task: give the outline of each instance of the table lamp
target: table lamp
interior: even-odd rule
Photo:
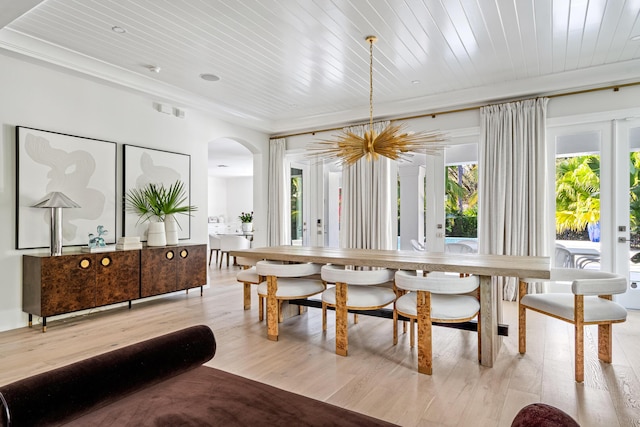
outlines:
[[[51,208],[50,231],[50,240],[51,256],[57,256],[62,255],[62,208],[80,208],[80,206],[63,193],[54,191],[49,193],[41,200],[32,206],[38,208]]]

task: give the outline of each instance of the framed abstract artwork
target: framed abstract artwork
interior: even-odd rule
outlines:
[[[163,184],[167,187],[179,180],[182,181],[187,199],[184,205],[191,205],[190,198],[190,155],[141,147],[132,145],[124,145],[123,160],[123,195],[127,194],[131,189],[141,188],[150,183]],[[123,236],[139,236],[142,240],[146,240],[145,233],[149,224],[140,221],[139,217],[136,213],[128,212],[125,206],[123,210]],[[178,239],[190,239],[190,215],[175,215],[178,223]]]
[[[116,179],[117,145],[111,142],[18,126],[16,132],[16,249],[49,247],[50,243],[50,228],[51,210],[32,207],[51,192],[61,192],[81,207],[63,209],[62,220],[62,246],[73,246],[86,245],[89,240],[88,234],[96,232],[97,226],[102,225],[108,232],[104,237],[106,243],[115,243],[117,210]]]

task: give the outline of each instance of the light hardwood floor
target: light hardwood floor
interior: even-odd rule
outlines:
[[[521,357],[517,351],[517,307],[515,303],[504,302],[505,322],[510,324],[510,336],[505,338],[494,368],[484,368],[477,363],[477,341],[473,333],[446,328],[434,328],[434,364],[432,376],[418,374],[416,349],[410,349],[408,334],[401,335],[398,346],[392,346],[392,320],[360,316],[358,324],[349,323],[349,357],[335,355],[334,313],[329,313],[327,334],[321,332],[321,310],[312,308],[301,316],[285,320],[280,329],[280,342],[267,340],[265,324],[258,322],[255,288],[251,311],[243,311],[242,286],[235,281],[236,267],[209,270],[211,283],[201,298],[199,289],[135,303],[132,309],[120,307],[59,320],[49,319],[47,333],[41,333],[40,325],[0,333],[0,385],[24,377],[194,324],[207,324],[214,330],[218,346],[216,356],[207,365],[343,407],[406,426],[508,426],[519,409],[529,403],[542,402],[560,407],[584,426],[640,426],[640,311],[630,311],[627,323],[613,325],[613,362],[610,366],[597,361],[596,327],[588,327],[585,336],[585,383],[580,385],[573,381],[573,332],[569,324],[534,313],[528,313],[528,353]]]

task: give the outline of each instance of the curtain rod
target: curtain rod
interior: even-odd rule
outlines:
[[[612,90],[616,93],[620,88],[640,85],[640,82],[629,83],[581,90],[562,93],[549,95],[541,95],[536,97],[541,97],[554,98],[581,94],[605,90]],[[499,105],[497,104],[488,104],[479,106],[467,107],[457,109],[445,110],[443,111],[389,119],[391,121],[401,121],[422,118],[431,116],[433,118],[439,115],[441,115],[476,110],[486,106]],[[314,135],[317,133],[343,130],[344,127],[358,125],[358,123],[355,124],[345,125],[340,127],[326,128],[316,130],[287,134],[270,136],[270,139],[286,138],[291,137],[305,135],[309,134]],[[515,102],[520,100],[531,99],[530,97],[513,100],[508,102]],[[365,124],[364,122],[360,124]]]

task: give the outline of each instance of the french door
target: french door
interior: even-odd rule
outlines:
[[[628,120],[609,120],[600,122],[550,127],[546,133],[549,146],[549,164],[554,166],[550,172],[553,176],[548,192],[550,202],[549,213],[551,228],[549,232],[550,241],[568,247],[573,256],[574,267],[616,272],[630,278],[628,292],[615,298],[628,308],[640,308],[640,291],[635,283],[640,283],[640,263],[636,265],[631,260],[633,254],[640,251],[639,233],[640,201],[631,200],[630,193],[636,190],[640,197],[640,186],[632,180],[640,175],[629,166],[634,158],[639,159],[637,165],[640,171],[640,119]]]

